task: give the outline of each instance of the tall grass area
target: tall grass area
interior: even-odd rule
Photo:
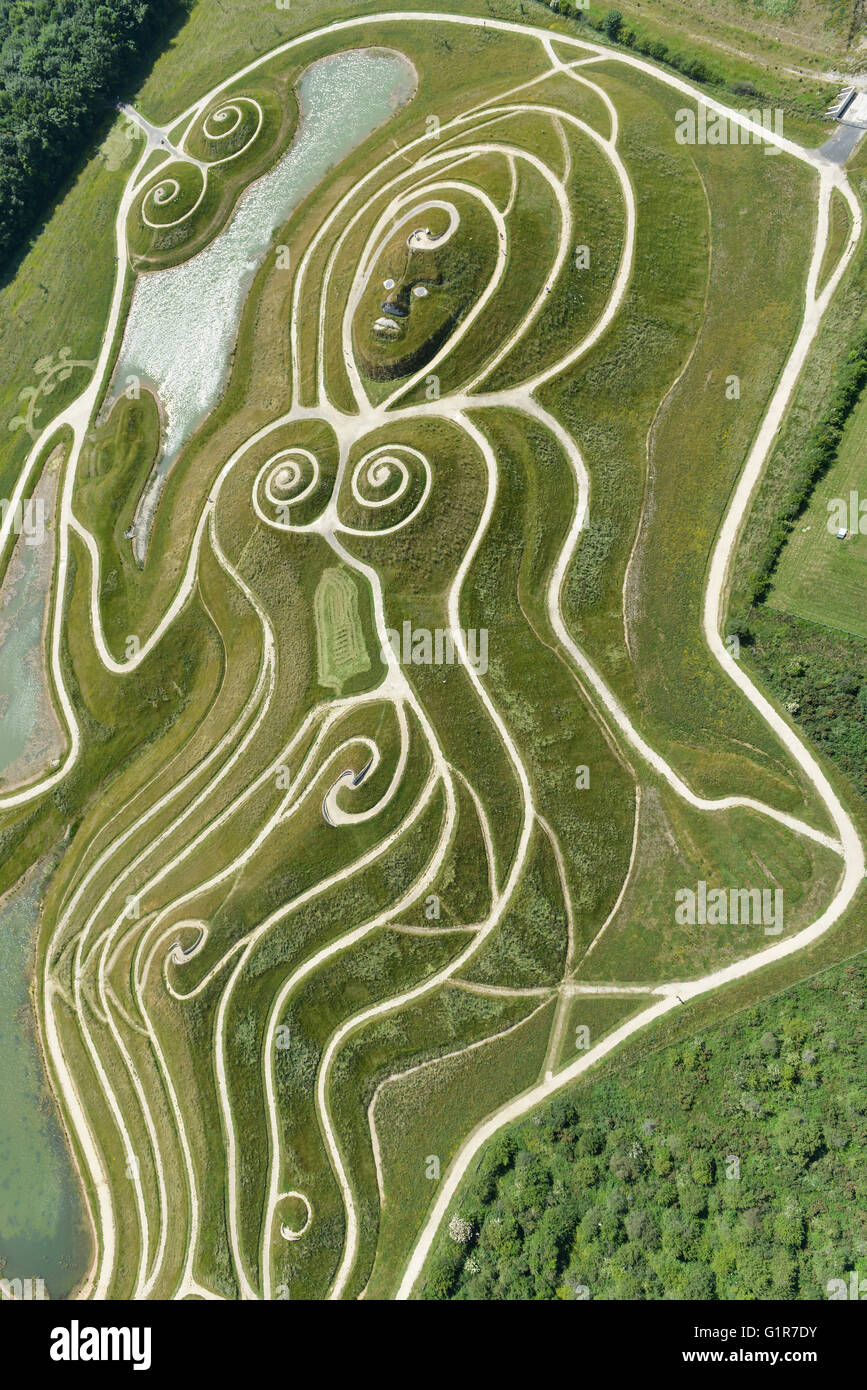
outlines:
[[[665,747],[694,785],[721,795],[743,774],[793,808],[811,800],[796,776],[781,775],[779,744],[720,674],[701,637],[701,611],[706,571],[719,523],[799,324],[813,226],[802,215],[814,195],[813,175],[788,160],[768,159],[759,147],[686,147],[675,144],[673,128],[677,98],[646,79],[603,65],[594,71],[621,111],[621,142],[636,189],[639,232],[634,273],[621,312],[605,337],[570,374],[546,387],[543,396],[575,434],[591,476],[590,513],[564,589],[564,611],[574,634],[657,746]],[[773,249],[758,263],[753,235]],[[738,399],[727,397],[727,383],[734,374],[740,383]]]

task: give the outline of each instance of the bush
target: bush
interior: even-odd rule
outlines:
[[[452,1287],[450,1297],[549,1300],[589,1296],[594,1299],[799,1299],[821,1297],[828,1269],[852,1267],[852,1213],[866,1206],[867,1180],[858,1161],[867,1102],[860,1052],[849,1041],[852,1005],[867,993],[866,956],[809,981],[726,1022],[706,1038],[669,1047],[655,1057],[571,1093],[575,1099],[529,1116],[510,1132],[516,1160],[499,1178],[479,1214],[468,1205],[466,1188],[459,1209],[466,1219],[474,1215],[481,1235],[469,1260],[444,1229],[437,1252],[453,1256],[433,1269],[438,1288]],[[780,1044],[786,1059],[793,1055],[803,1064],[792,1068],[792,1097],[780,1087],[764,1088],[756,1120],[742,1106]],[[704,1060],[690,1078],[697,1095],[695,1119],[682,1113],[674,1078],[682,1073],[684,1054]],[[658,1130],[645,1161],[633,1136],[644,1128],[649,1093],[654,1094]],[[524,1185],[544,1173],[549,1185],[544,1207],[528,1212]],[[825,1086],[811,1088],[806,1056],[821,1037]],[[622,1164],[641,1163],[641,1175],[628,1184],[610,1174]],[[574,1156],[584,1137],[599,1154]],[[813,1247],[814,1235],[821,1243],[821,1267],[816,1272]],[[729,1174],[729,1154],[742,1158],[739,1174]],[[827,1046],[835,1034],[848,1040],[835,1053]],[[583,1164],[596,1168],[596,1186],[587,1183]],[[667,1176],[674,1158],[679,1181]]]
[[[798,1111],[790,1111],[779,1118],[775,1126],[775,1137],[780,1150],[791,1160],[800,1166],[806,1166],[817,1158],[824,1149],[824,1137],[821,1125],[817,1121],[805,1118]]]
[[[612,42],[616,42],[620,34],[623,23],[623,17],[621,11],[614,9],[610,9],[605,15],[602,21],[602,30]]]
[[[769,1056],[774,1057],[778,1057],[780,1050],[780,1044],[778,1039],[772,1031],[768,1030],[762,1036],[760,1042],[760,1046],[763,1052]]]

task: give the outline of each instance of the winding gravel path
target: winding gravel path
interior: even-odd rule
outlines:
[[[24,495],[45,445],[64,426],[73,432],[60,501],[56,593],[50,629],[51,672],[69,739],[63,763],[47,777],[0,797],[0,810],[25,805],[60,782],[81,755],[81,738],[60,663],[71,532],[85,545],[91,560],[90,619],[98,655],[108,672],[134,672],[184,607],[195,587],[200,554],[223,483],[251,446],[292,419],[327,418],[341,444],[341,470],[356,439],[388,422],[440,415],[454,422],[474,442],[488,469],[488,492],[482,516],[448,594],[449,621],[459,633],[462,586],[491,520],[498,488],[494,450],[477,420],[484,409],[514,408],[544,425],[557,439],[574,469],[577,501],[573,521],[551,577],[546,601],[550,622],[563,649],[628,744],[688,803],[710,813],[742,805],[841,855],[842,877],[831,903],[815,922],[793,936],[698,980],[669,982],[640,992],[657,995],[653,1005],[628,1021],[598,1045],[495,1112],[471,1132],[448,1169],[407,1264],[397,1297],[409,1298],[443,1219],[472,1160],[491,1136],[573,1081],[636,1032],[679,1005],[797,952],[828,930],[849,906],[865,874],[864,850],[858,832],[818,761],[726,650],[720,632],[729,571],[756,486],[822,319],[862,234],[861,209],[840,167],[771,132],[760,131],[766,140],[814,169],[818,182],[817,229],[806,288],[803,321],[736,488],[713,550],[703,607],[703,633],[722,670],[772,728],[824,804],[835,830],[834,836],[749,797],[702,798],[652,749],[572,637],[562,617],[560,592],[587,516],[590,480],[577,446],[559,422],[538,403],[534,391],[592,348],[618,313],[631,276],[635,234],[635,201],[628,175],[617,150],[617,112],[609,98],[596,86],[612,117],[609,140],[557,107],[534,107],[573,125],[603,148],[619,180],[626,216],[625,251],[606,308],[591,332],[562,360],[516,389],[485,393],[479,386],[531,326],[544,301],[544,288],[519,325],[462,394],[432,405],[409,408],[398,405],[410,382],[373,407],[351,359],[351,313],[367,282],[360,276],[350,295],[343,330],[344,353],[360,414],[349,418],[324,400],[320,327],[320,399],[315,409],[294,408],[249,438],[227,461],[200,515],[183,577],[162,618],[135,656],[119,662],[107,648],[99,611],[100,559],[95,540],[73,514],[74,486],[82,444],[107,382],[129,265],[125,231],[128,215],[143,186],[143,164],[164,133],[140,119],[148,141],[120,201],[115,228],[118,268],[109,317],[94,376],[82,395],[45,428],[28,455],[0,533],[0,549],[8,542],[16,503]],[[470,661],[462,637],[456,641],[460,663],[494,725],[515,771],[524,810],[519,848],[503,886],[494,888],[491,918],[450,966],[416,987],[345,1020],[329,1040],[317,1079],[317,1110],[348,1215],[346,1245],[331,1296],[344,1293],[359,1245],[355,1200],[328,1107],[328,1070],[344,1039],[363,1024],[418,998],[455,976],[498,920],[522,872],[536,813],[530,780],[504,721]],[[574,51],[582,68],[602,59],[645,73],[757,134],[753,121],[640,58],[515,23],[425,11],[370,14],[320,28],[282,45],[235,73],[189,107],[170,127],[187,132],[217,96],[274,57],[320,38],[393,21],[486,28],[518,35],[541,46],[552,71],[593,86],[559,55]],[[95,1188],[99,1231],[98,1296],[106,1292],[116,1257],[114,1213],[106,1174],[57,1032],[52,979],[45,975],[45,1042],[71,1123]],[[430,786],[443,782],[450,825],[454,814],[453,779],[432,727],[392,653],[385,682],[376,695],[413,710],[434,757]],[[262,1255],[266,1295],[271,1289],[268,1244],[282,1193],[275,1089],[266,1060],[272,1151]],[[217,1057],[218,1084],[229,1150],[230,1236],[245,1297],[257,1296],[240,1263],[234,1130],[223,1062]],[[852,235],[825,289],[817,294],[818,277],[828,239],[830,198],[836,187],[852,213]],[[380,577],[341,547],[335,503],[313,527],[371,584],[378,633],[387,647]],[[148,1220],[139,1178],[131,1174],[142,1230],[137,1287],[143,1297],[153,1291],[165,1251],[165,1221],[153,1260],[149,1259]],[[193,1169],[177,1096],[169,1099],[184,1150],[193,1221],[180,1288],[198,1290],[193,1271],[198,1216]],[[571,246],[571,210],[556,180],[536,157],[515,146],[508,157],[534,161],[559,202],[561,225],[553,281]],[[355,930],[297,970],[280,993],[279,1002],[322,961],[391,918],[391,912]],[[112,1020],[105,970],[121,919],[100,942],[98,981],[101,999],[119,1048],[123,1042]],[[453,188],[485,200],[480,191],[435,167],[460,151],[444,151],[425,161],[438,178],[425,192]],[[443,127],[459,133],[469,119],[524,109],[510,92]],[[506,217],[489,205],[501,247],[494,275],[467,327],[494,292],[505,267]],[[120,1109],[91,1039],[84,1036],[129,1155],[133,1149]],[[77,944],[75,982],[82,1028],[84,1004],[78,992],[86,965],[87,929]],[[377,237],[407,197],[397,190],[374,231]],[[335,208],[308,250],[299,274],[297,294],[316,245],[338,214]],[[420,882],[430,885],[445,853],[443,838]],[[380,196],[379,169],[360,181],[338,208],[371,181],[372,196]],[[151,1133],[162,1202],[166,1185],[156,1135]],[[126,1062],[150,1128],[148,1104],[128,1055]],[[297,296],[291,326],[293,360],[299,361]],[[263,673],[273,681],[273,638],[269,634]],[[467,146],[474,154],[507,147],[483,139]],[[326,798],[331,817],[341,818],[335,783]],[[405,160],[421,142],[415,140],[384,162]],[[269,1046],[280,1015],[276,999],[267,1027]],[[323,306],[331,283],[332,255],[320,291]],[[148,820],[179,791],[173,787],[147,815]],[[239,977],[251,940],[231,973]],[[335,884],[356,870],[349,865],[330,881]],[[188,849],[174,857],[160,875],[179,862]],[[264,718],[267,694],[253,724]],[[256,712],[249,702],[242,718]]]

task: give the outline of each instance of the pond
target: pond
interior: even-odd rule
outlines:
[[[2,1104],[0,1108],[0,1261],[3,1280],[42,1280],[51,1299],[65,1299],[87,1271],[90,1249],[85,1213],[76,1175],[48,1087],[37,1039],[30,995],[43,875],[33,870],[24,887],[0,902],[0,1052],[3,1068]]]
[[[291,147],[272,169],[244,192],[227,227],[202,252],[178,266],[141,276],[136,284],[114,377],[117,393],[133,375],[156,390],[166,423],[161,461],[139,509],[135,527],[135,552],[141,558],[163,478],[181,449],[219,399],[231,357],[246,291],[272,240],[275,232],[328,172],[414,94],[415,74],[412,65],[398,54],[359,49],[322,59],[305,71],[298,85],[300,121]]]

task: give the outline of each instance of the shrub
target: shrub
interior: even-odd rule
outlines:
[[[623,17],[621,11],[614,9],[610,9],[605,15],[602,21],[602,30],[612,42],[616,42],[620,34],[623,23]]]

